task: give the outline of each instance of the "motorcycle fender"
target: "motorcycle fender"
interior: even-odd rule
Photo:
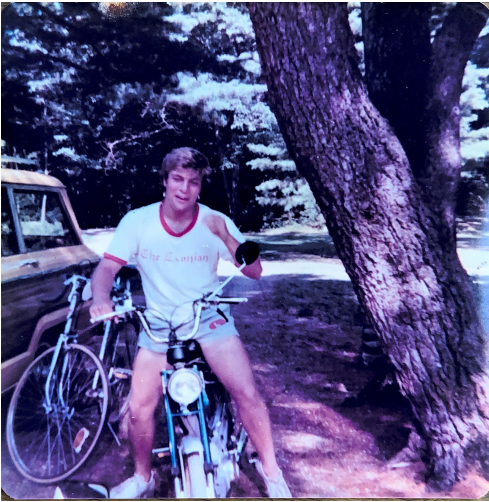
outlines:
[[[194,436],[184,436],[181,440],[181,446],[180,444],[181,451],[183,455],[189,455],[195,453],[199,453],[203,458],[204,451],[201,439]]]

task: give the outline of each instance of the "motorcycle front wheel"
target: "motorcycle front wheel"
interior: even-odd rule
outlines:
[[[214,498],[214,494],[209,492],[207,482],[207,477],[204,470],[204,463],[201,455],[197,452],[196,452],[184,457],[184,468],[185,484],[187,488],[187,495],[191,498]],[[213,492],[213,483],[211,483],[211,492]]]

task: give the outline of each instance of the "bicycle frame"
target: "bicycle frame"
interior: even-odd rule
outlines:
[[[110,322],[106,323],[105,329],[94,338],[95,346],[102,347],[94,353],[93,348],[79,343],[79,335],[94,329],[90,327],[78,330],[77,323],[82,302],[89,300],[90,279],[76,273],[64,282],[65,287],[59,298],[68,297],[67,316],[63,327],[54,345],[37,356],[23,373],[15,389],[9,405],[6,424],[7,445],[14,465],[25,478],[40,483],[57,482],[73,474],[87,459],[95,447],[105,425],[107,425],[119,445],[119,441],[110,424],[122,416],[129,392],[132,358],[131,329],[123,324],[113,330]],[[113,300],[121,304],[130,302],[131,296],[128,283],[124,292],[116,283]],[[110,382],[107,373],[108,367],[112,376]],[[124,337],[125,347],[119,342]],[[131,319],[130,324],[137,328]],[[109,406],[112,413],[108,416]]]
[[[71,284],[71,290],[68,297],[69,305],[69,309],[63,332],[58,339],[55,349],[45,385],[45,402],[43,405],[47,412],[52,410],[51,398],[49,390],[51,385],[52,376],[58,360],[62,348],[66,349],[70,339],[76,335],[72,332],[74,316],[82,298],[84,288],[90,287],[90,279],[75,274],[63,283],[67,286]],[[104,332],[98,357],[101,362],[104,358],[110,332],[111,322],[104,322]],[[124,292],[124,301],[122,307],[132,307],[132,296],[127,286]],[[92,392],[96,389],[100,375],[97,369],[94,375],[92,386]],[[60,400],[63,401],[62,392],[63,378],[59,383],[59,392]],[[62,375],[65,373],[65,361],[63,368]]]
[[[68,299],[70,303],[67,318],[63,332],[58,339],[55,349],[45,385],[45,402],[42,404],[48,413],[52,410],[51,397],[49,391],[53,373],[62,347],[66,348],[69,339],[72,334],[73,319],[78,305],[82,297],[82,286],[84,287],[89,283],[89,279],[78,275],[74,275],[63,283],[66,285],[72,284],[72,286]],[[62,388],[63,378],[59,383],[59,396],[62,401]],[[65,374],[65,362],[62,373]],[[96,388],[96,382],[94,382],[93,390]]]

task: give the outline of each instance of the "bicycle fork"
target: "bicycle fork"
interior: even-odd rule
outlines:
[[[68,298],[69,302],[69,310],[63,333],[58,340],[53,356],[45,385],[45,402],[43,405],[47,413],[51,412],[53,408],[52,405],[50,393],[50,385],[56,364],[57,363],[62,346],[65,345],[72,328],[73,318],[77,305],[78,305],[80,293],[75,289],[73,289]],[[63,379],[61,377],[58,390],[60,400],[63,404],[62,387]],[[66,370],[67,358],[64,359],[63,366],[63,376]]]

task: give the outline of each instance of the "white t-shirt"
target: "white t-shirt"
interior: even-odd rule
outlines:
[[[217,270],[219,257],[234,263],[234,259],[221,239],[214,235],[202,221],[206,215],[213,213],[223,217],[230,233],[241,243],[245,241],[244,237],[229,217],[202,204],[198,204],[198,212],[188,227],[181,234],[176,234],[168,227],[161,214],[161,203],[156,203],[134,210],[126,214],[120,222],[104,257],[125,265],[130,261],[135,261],[137,268],[140,273],[147,306],[146,317],[152,329],[162,329],[168,327],[168,320],[174,327],[192,316],[192,305],[194,301],[215,290],[219,285]]]

